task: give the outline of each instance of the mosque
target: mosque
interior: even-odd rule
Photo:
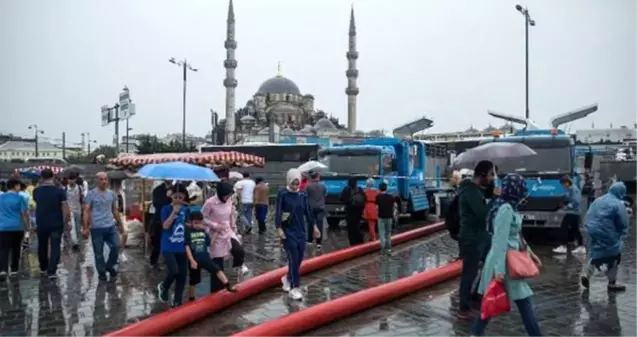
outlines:
[[[347,118],[347,127],[339,123],[338,119],[328,115],[314,106],[314,98],[311,94],[303,93],[295,83],[281,74],[280,63],[277,75],[263,82],[243,108],[236,109],[235,90],[238,84],[235,74],[237,63],[235,56],[237,45],[235,38],[235,15],[232,0],[230,0],[227,19],[227,37],[224,43],[227,58],[223,61],[226,72],[226,77],[223,82],[226,92],[225,119],[221,119],[215,129],[215,134],[226,144],[249,141],[268,141],[274,134],[275,138],[282,136],[323,137],[329,138],[353,136],[359,134],[356,130],[356,119],[357,97],[359,90],[357,86],[358,70],[356,66],[358,55],[356,48],[356,30],[353,7],[350,14],[349,33],[349,48],[346,54],[348,65],[346,76],[348,84],[344,92],[348,95]]]

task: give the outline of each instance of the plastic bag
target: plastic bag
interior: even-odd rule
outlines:
[[[510,311],[511,309],[510,303],[503,282],[494,279],[490,283],[483,296],[481,306],[481,319],[485,320],[492,317],[497,316]]]

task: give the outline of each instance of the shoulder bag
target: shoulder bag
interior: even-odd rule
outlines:
[[[520,234],[520,244],[519,249],[508,249],[506,255],[506,262],[509,276],[513,279],[528,279],[533,278],[539,275],[539,270],[537,266],[533,261],[530,256],[526,242]]]

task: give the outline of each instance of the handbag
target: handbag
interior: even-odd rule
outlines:
[[[533,278],[539,275],[539,270],[537,266],[531,258],[525,240],[520,236],[520,249],[508,249],[506,255],[506,262],[509,276],[513,279],[528,279]]]

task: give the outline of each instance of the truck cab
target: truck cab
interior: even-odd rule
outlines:
[[[579,176],[575,169],[575,145],[572,137],[559,130],[553,129],[548,130],[538,129],[517,131],[512,136],[500,137],[494,137],[483,142],[516,142],[525,144],[535,151],[537,155],[510,160],[498,166],[498,175],[501,177],[508,173],[517,173],[525,177],[529,193],[525,203],[518,207],[523,217],[523,227],[531,227],[556,228],[561,226],[564,215],[562,208],[564,201],[564,192],[559,179],[567,174],[573,178],[575,186],[578,186],[578,180]]]
[[[393,195],[396,201],[394,212],[396,221],[401,214],[411,214],[424,213],[431,208],[431,199],[428,195],[426,174],[427,166],[426,144],[418,141],[400,140],[393,138],[373,138],[354,144],[336,144],[324,149],[319,150],[319,160],[329,168],[322,176],[322,180],[327,188],[326,208],[328,223],[332,226],[336,225],[345,215],[345,208],[340,198],[341,193],[350,180],[354,180],[358,187],[365,188],[367,178],[374,178],[376,189],[381,182],[387,183],[388,187],[387,193]]]

